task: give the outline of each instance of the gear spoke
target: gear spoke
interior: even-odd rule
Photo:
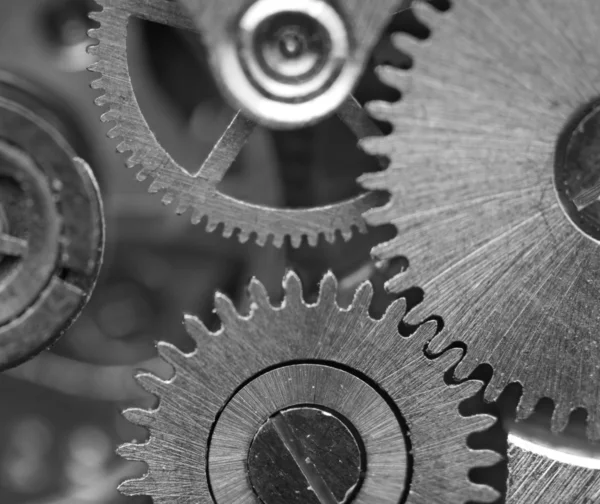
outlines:
[[[238,111],[213,149],[198,171],[193,176],[197,178],[203,178],[217,184],[221,181],[232,164],[235,160],[255,129],[256,123],[244,117],[240,111]]]
[[[7,235],[0,235],[0,256],[21,257],[25,256],[27,252],[28,248],[28,244],[25,240]]]
[[[337,113],[339,117],[356,136],[358,140],[365,138],[376,136],[382,136],[383,133],[380,129],[370,117],[354,96],[350,96],[342,105],[339,109]]]

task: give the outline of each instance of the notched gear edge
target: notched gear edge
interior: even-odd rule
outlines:
[[[329,243],[334,243],[338,234],[348,242],[356,232],[367,233],[367,225],[361,215],[378,201],[377,194],[367,193],[346,201],[314,208],[298,209],[285,209],[262,207],[227,196],[214,189],[211,196],[217,197],[220,203],[208,205],[204,208],[197,203],[187,200],[173,188],[168,176],[160,173],[161,166],[176,164],[160,144],[147,124],[137,101],[130,78],[126,76],[117,77],[118,86],[107,85],[105,68],[111,65],[103,51],[111,52],[111,48],[99,47],[115,39],[115,34],[110,34],[104,25],[109,16],[103,4],[102,11],[91,11],[88,16],[100,26],[89,29],[88,34],[95,42],[88,47],[88,52],[98,60],[89,67],[90,72],[100,74],[99,78],[90,83],[92,88],[104,92],[94,100],[97,106],[109,108],[101,116],[102,122],[115,124],[108,132],[108,137],[117,141],[117,151],[127,156],[126,164],[128,169],[139,168],[137,180],[143,182],[149,176],[154,179],[147,190],[151,193],[164,192],[162,203],[168,206],[177,200],[176,214],[182,215],[192,208],[191,223],[197,225],[205,220],[207,232],[212,232],[222,225],[222,235],[227,238],[235,234],[241,243],[248,242],[254,235],[256,244],[263,246],[270,240],[275,247],[281,247],[288,237],[292,247],[299,248],[304,241],[315,247],[321,236]],[[126,136],[125,114],[135,114],[134,119],[148,132],[141,135],[150,137],[161,149],[160,157],[149,167],[145,161],[149,150],[135,145],[137,141]],[[262,229],[252,225],[257,219],[249,219],[250,225],[242,221],[237,215],[246,215],[248,209],[255,209],[257,214],[264,212],[274,212],[270,229]],[[323,214],[322,220],[328,226],[321,226],[314,224],[320,219],[310,219],[311,215]],[[121,50],[113,51],[112,58],[122,59]],[[135,110],[122,110],[130,103],[135,103]],[[126,30],[119,35],[126,41]],[[125,60],[127,50],[125,45]],[[122,65],[128,66],[126,61]]]
[[[388,140],[394,134],[395,126],[391,118],[397,113],[393,108],[405,99],[404,93],[411,88],[411,69],[401,69],[386,65],[381,65],[376,70],[378,78],[386,85],[399,91],[403,96],[396,102],[390,102],[375,100],[366,104],[365,109],[370,116],[377,120],[388,124],[392,129],[388,135],[379,138],[373,137],[363,139],[360,143],[361,148],[370,155],[390,159],[390,146]],[[516,412],[517,421],[525,420],[533,414],[537,405],[542,401],[549,400],[554,404],[551,419],[551,431],[556,434],[566,430],[571,413],[580,409],[588,412],[586,407],[576,406],[566,411],[554,398],[542,393],[536,393],[534,389],[523,384],[521,380],[512,380],[501,387],[495,386],[495,382],[504,381],[490,362],[478,362],[475,368],[487,365],[491,368],[492,374],[483,387],[485,402],[492,403],[497,401],[506,389],[517,384],[521,390]],[[425,0],[413,0],[411,9],[419,22],[428,27],[436,24],[446,13],[437,9]],[[398,195],[390,194],[390,200],[384,205],[369,209],[363,214],[368,224],[375,226],[389,224],[389,212],[394,210],[394,200]],[[409,55],[413,54],[430,42],[429,38],[424,41],[406,33],[396,33],[391,37],[395,48]],[[363,174],[358,180],[361,186],[368,190],[385,191],[389,183],[387,179],[390,169],[379,172]],[[381,260],[389,257],[389,251],[394,249],[403,240],[397,227],[397,236],[374,247],[371,252],[373,257]],[[396,292],[399,278],[405,273],[401,273],[386,282],[385,287],[390,292]],[[459,339],[440,350],[442,354],[455,347]],[[454,369],[459,369],[466,359],[463,357]],[[463,342],[465,357],[469,351],[468,346]],[[443,328],[433,339],[449,329]],[[411,257],[405,257],[409,263]]]
[[[406,503],[432,503],[473,501],[492,502],[498,497],[498,491],[468,479],[471,468],[495,465],[502,457],[494,451],[469,449],[467,439],[471,434],[489,429],[497,420],[489,415],[462,416],[458,404],[478,393],[483,384],[474,380],[448,385],[444,380],[444,373],[461,360],[461,349],[452,349],[433,359],[425,356],[425,347],[435,334],[436,322],[422,324],[410,338],[399,335],[398,324],[407,312],[404,298],[393,302],[380,320],[371,318],[368,311],[373,291],[372,285],[367,281],[358,289],[349,308],[340,308],[336,302],[338,287],[336,277],[329,272],[321,282],[318,300],[313,305],[305,302],[300,278],[290,271],[283,280],[285,298],[280,306],[273,306],[263,285],[254,278],[249,287],[251,306],[249,315],[239,314],[230,299],[220,293],[215,296],[215,306],[223,327],[213,333],[196,317],[186,314],[185,325],[197,348],[187,355],[169,343],[158,343],[159,355],[176,370],[171,379],[163,380],[151,374],[141,373],[136,377],[144,389],[159,398],[159,405],[155,410],[129,409],[123,413],[130,422],[150,429],[148,442],[126,444],[120,447],[119,454],[129,460],[145,462],[150,470],[141,478],[123,483],[119,490],[128,495],[151,495],[158,504],[194,498],[201,502],[209,493],[206,481],[206,442],[215,419],[240,384],[265,371],[292,362],[330,362],[345,366],[369,377],[395,402],[408,426],[413,464]],[[191,430],[196,431],[195,441],[181,439]],[[403,383],[410,383],[411,391],[402,391]],[[225,393],[209,383],[216,380]],[[241,358],[240,370],[235,367],[237,357]],[[187,448],[182,452],[179,441]]]

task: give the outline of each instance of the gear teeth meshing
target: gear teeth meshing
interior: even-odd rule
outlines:
[[[438,323],[430,321],[418,328],[411,336],[403,337],[398,333],[398,325],[406,310],[406,302],[398,299],[379,320],[372,319],[367,312],[373,289],[368,282],[359,287],[350,306],[341,310],[337,303],[338,283],[332,272],[325,275],[320,283],[318,299],[312,305],[305,302],[303,284],[295,273],[289,271],[281,281],[286,295],[281,306],[271,306],[265,286],[253,278],[248,287],[251,307],[249,316],[240,315],[228,297],[218,294],[214,302],[223,327],[212,333],[197,317],[186,315],[184,323],[198,348],[188,355],[169,344],[159,344],[159,353],[176,371],[169,381],[143,377],[144,386],[158,395],[159,407],[152,410],[128,410],[124,415],[134,423],[150,428],[150,442],[143,444],[127,444],[118,451],[125,458],[142,461],[148,465],[148,473],[144,478],[125,483],[120,490],[129,495],[143,494],[168,502],[178,499],[200,501],[209,494],[203,479],[196,476],[204,473],[206,440],[215,418],[234,389],[261,371],[292,361],[308,362],[312,360],[337,362],[369,377],[391,396],[406,420],[410,434],[413,460],[412,480],[406,500],[407,504],[445,503],[447,495],[453,495],[452,502],[490,502],[498,497],[497,491],[469,480],[470,468],[492,466],[502,458],[498,453],[467,448],[467,437],[473,433],[488,429],[496,420],[488,415],[462,416],[457,405],[478,393],[482,384],[476,380],[449,386],[444,381],[444,373],[461,360],[461,350],[453,349],[432,360],[425,356],[424,347],[436,333]],[[431,436],[431,432],[442,432],[450,424],[457,434],[440,441]],[[432,481],[442,481],[445,499],[431,489]],[[189,429],[197,433],[193,442],[189,442]],[[399,387],[404,382],[409,388]]]

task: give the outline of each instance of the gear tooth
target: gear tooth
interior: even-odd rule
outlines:
[[[349,230],[345,230],[341,231],[342,239],[346,242],[350,241],[352,239],[353,235],[354,234],[352,229],[347,229]]]
[[[330,271],[328,271],[321,281],[319,288],[319,293],[318,304],[323,305],[333,305],[336,301],[338,293],[338,282],[336,276]]]
[[[370,225],[375,226],[389,224],[392,219],[390,219],[390,213],[392,213],[394,209],[394,204],[392,200],[384,206],[372,208],[363,214],[364,218],[368,221]],[[390,247],[393,241],[395,247],[401,241],[397,235],[392,241],[377,245],[373,250],[378,250],[384,247]]]
[[[503,455],[499,453],[492,450],[477,450],[473,453],[477,457],[476,467],[490,467],[495,465],[503,461],[504,459]],[[495,418],[490,416],[490,427],[499,421]]]
[[[192,210],[190,221],[192,225],[196,226],[201,224],[205,216],[199,208],[193,207],[191,203],[182,202],[180,208],[185,208],[185,210],[178,215],[182,215],[192,206]],[[205,230],[207,227],[205,225]],[[208,226],[208,220],[207,223]]]
[[[144,169],[140,169],[136,175],[136,177],[135,177],[138,182],[144,182],[147,178],[149,174],[148,170]],[[134,168],[128,166],[129,169]]]
[[[486,414],[478,414],[473,416],[467,417],[471,424],[469,428],[470,432],[481,432],[487,430],[498,423],[500,420],[496,417]],[[500,461],[502,458],[500,454],[490,450],[489,457],[492,461],[477,465],[481,467],[494,464]],[[483,384],[484,383],[474,380],[475,386],[469,392],[471,398],[482,388]],[[470,381],[464,383],[472,383]],[[463,386],[464,384],[459,385]]]
[[[148,443],[137,443],[133,442],[120,445],[117,449],[117,454],[123,458],[130,461],[145,461],[145,456],[147,451]]]
[[[166,391],[166,385],[168,384],[156,376],[150,373],[138,373],[135,377],[138,383],[148,392],[156,396],[161,396],[165,395]]]
[[[492,374],[491,378],[487,384],[485,390],[484,395],[486,402],[495,402],[500,396],[502,392],[507,385],[502,375],[496,371],[497,370],[492,369]],[[472,363],[472,369],[474,370],[477,364],[478,363]],[[470,354],[467,348],[467,358]]]
[[[97,22],[101,22],[104,18],[101,11],[91,11],[88,13],[88,17],[92,20],[96,21]],[[90,28],[88,31],[89,37],[97,39],[98,37],[98,33],[102,31],[101,29],[97,28]]]
[[[218,226],[218,222],[214,221],[209,217],[207,220],[206,229],[207,232],[211,233],[215,231]]]
[[[148,189],[149,194],[150,193],[157,193],[167,188],[165,183],[159,179],[157,177],[150,185]]]
[[[225,238],[230,238],[233,234],[235,229],[233,225],[230,223],[225,223],[224,226],[222,234]]]
[[[523,420],[527,418],[533,414],[535,407],[541,398],[534,394],[530,389],[524,388],[521,398],[517,406],[517,414],[516,416],[517,420]]]
[[[277,234],[273,235],[270,235],[273,237],[273,241],[272,242],[274,247],[279,248],[281,248],[284,242],[284,236],[281,236]]]
[[[392,103],[380,100],[375,100],[377,101],[372,101],[367,104],[366,108],[370,116],[375,119],[382,122],[386,122],[390,124],[393,116],[393,110],[394,104]],[[361,148],[367,143],[368,143],[368,139],[364,139],[360,144]],[[373,138],[386,138],[389,142],[389,137],[370,137]],[[363,148],[367,149],[368,145]],[[384,72],[379,72],[377,73],[381,74]]]
[[[371,305],[373,294],[373,286],[371,282],[365,280],[358,288],[354,295],[352,303],[352,309],[361,311],[368,312]]]
[[[188,210],[189,206],[188,202],[180,198],[177,198],[177,205],[175,208],[175,214],[179,215],[183,215]],[[170,202],[174,201],[175,197],[175,196],[170,193],[172,197],[170,198]],[[164,196],[163,198],[163,204],[164,202]],[[169,204],[171,203],[166,203]]]
[[[290,270],[286,273],[283,284],[283,287],[286,293],[286,302],[290,304],[304,300],[303,299],[303,288],[302,283],[299,277],[295,272]]]
[[[161,200],[162,204],[166,206],[172,204],[175,198],[173,194],[169,192],[166,192],[163,196]]]
[[[239,233],[238,234],[238,239],[240,243],[244,244],[248,242],[250,238],[250,233],[249,231],[245,229],[241,229]]]
[[[158,342],[157,347],[158,352],[161,358],[176,369],[181,369],[186,367],[186,362],[188,357],[175,346],[169,343],[165,342]]]
[[[412,3],[411,8],[419,21],[429,27],[433,31],[436,26],[440,23],[442,17],[439,12],[429,3],[424,1],[418,1]]]
[[[397,32],[391,35],[392,44],[395,48],[404,53],[412,56],[420,52],[424,46],[424,42],[407,33],[403,32]]]
[[[366,221],[363,219],[358,222],[356,226],[357,229],[360,234],[366,234],[368,233],[368,229]]]
[[[556,434],[564,431],[567,426],[569,422],[569,419],[572,409],[568,403],[561,401],[559,401],[555,406],[551,419],[551,431]]]
[[[325,232],[324,234],[323,232],[326,241],[327,243],[332,244],[335,242],[335,232]]]
[[[118,490],[121,494],[128,496],[146,495],[148,491],[149,487],[149,477],[150,476],[146,475],[141,478],[127,480],[119,485]]]
[[[257,232],[256,237],[256,244],[261,247],[264,247],[266,244],[268,237],[268,235],[264,233]]]
[[[214,302],[215,306],[215,310],[224,325],[230,322],[237,320],[240,316],[236,309],[234,304],[230,298],[219,292],[215,294]]]
[[[269,296],[267,291],[265,287],[258,279],[254,277],[251,281],[248,287],[248,291],[250,295],[251,301],[255,303],[262,308],[266,308],[271,306]]]
[[[407,303],[405,298],[400,298],[393,301],[388,307],[383,317],[382,316],[382,321],[390,321],[398,325],[403,318],[406,314]]]
[[[188,314],[184,315],[184,325],[187,332],[194,341],[198,348],[205,344],[207,338],[213,336],[213,333],[209,331],[202,321],[198,317]]]
[[[496,490],[488,485],[476,483],[469,481],[467,482],[471,489],[472,490],[468,494],[474,498],[468,500],[483,503],[492,503],[497,501],[501,497],[501,493]]]
[[[414,79],[412,72],[389,65],[380,65],[375,70],[376,74],[381,82],[389,87],[397,89],[405,94],[412,90]],[[367,109],[370,115],[379,114],[385,118],[381,120],[389,120],[394,112],[394,102],[375,100],[367,104]]]
[[[313,247],[317,246],[319,238],[318,234],[310,234],[307,236],[308,244],[312,247]]]
[[[132,424],[148,428],[150,428],[154,426],[156,420],[155,411],[151,411],[143,409],[137,408],[131,408],[123,411],[122,413],[125,418]]]
[[[463,380],[467,378],[476,368],[478,363],[475,361],[473,356],[469,353],[467,349],[462,359],[456,367],[454,373],[454,377],[458,380]]]
[[[452,348],[447,350],[440,355],[435,357],[435,361],[440,368],[447,370],[454,366],[460,361],[463,356],[463,351],[458,348]]]
[[[359,148],[365,152],[365,153],[374,157],[382,157],[388,159],[392,156],[390,156],[391,143],[388,137],[367,137],[362,139],[358,142]],[[378,172],[370,174],[363,174],[360,178],[360,180],[366,179],[367,180]],[[383,191],[389,187],[382,187]],[[388,171],[386,170],[383,172],[378,173],[384,173]]]
[[[419,345],[429,345],[430,343],[435,337],[439,329],[439,325],[437,321],[433,320],[429,320],[419,325],[419,326],[410,338],[411,340],[419,342]]]
[[[302,243],[302,235],[293,235],[290,237],[291,243],[293,248],[297,248],[296,249],[300,247]]]

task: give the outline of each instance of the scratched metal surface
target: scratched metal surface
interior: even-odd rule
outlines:
[[[432,361],[423,354],[423,346],[435,331],[435,324],[429,323],[407,338],[398,334],[398,324],[406,310],[404,301],[396,301],[380,320],[370,319],[367,309],[373,292],[369,283],[358,290],[350,309],[340,309],[336,303],[337,283],[332,274],[324,277],[317,303],[309,305],[303,300],[302,286],[296,275],[289,273],[284,280],[285,299],[280,307],[272,306],[262,285],[254,280],[249,288],[252,309],[248,316],[240,315],[229,300],[220,294],[215,297],[216,310],[223,324],[221,331],[212,334],[195,316],[185,317],[188,330],[198,348],[186,355],[170,344],[159,344],[159,353],[175,370],[174,377],[166,382],[150,374],[139,375],[140,384],[160,399],[158,408],[150,411],[137,409],[126,411],[126,417],[134,423],[148,427],[151,434],[148,443],[135,443],[122,446],[119,451],[127,459],[146,461],[150,471],[140,479],[127,482],[121,488],[126,494],[150,494],[156,503],[212,502],[207,477],[207,447],[212,425],[220,411],[240,386],[259,373],[288,363],[317,361],[336,364],[367,377],[389,396],[400,412],[409,432],[412,457],[406,503],[492,502],[498,494],[490,487],[472,482],[468,477],[470,468],[493,465],[500,458],[496,452],[468,449],[466,440],[471,433],[485,429],[495,421],[488,415],[461,416],[457,405],[480,390],[481,382],[474,381],[449,386],[444,381],[444,372],[459,360],[461,351],[453,350]],[[402,496],[394,493],[384,484],[368,485],[369,479],[376,481],[387,470],[384,463],[379,470],[368,472],[362,489],[370,487],[370,493],[359,492],[354,502],[398,503]],[[210,471],[230,471],[233,476],[245,470],[245,455],[240,459],[224,451]],[[226,502],[257,502],[254,494],[245,487],[244,477],[233,479]],[[263,414],[249,407],[240,409],[239,429],[230,431],[234,435]],[[371,435],[378,436],[380,415],[365,415]],[[334,394],[327,392],[327,382],[322,380],[314,403]],[[278,401],[279,394],[272,394],[272,401]],[[286,382],[278,390],[294,385]]]
[[[593,504],[600,501],[600,475],[598,458],[595,462],[595,467],[583,467],[538,453],[522,446],[522,442],[515,440],[512,443],[509,437],[508,459],[509,475],[506,504],[553,504],[557,503],[580,504]]]
[[[467,346],[467,356],[456,369],[457,378],[467,377],[480,363],[491,363],[494,372],[485,397],[494,400],[509,383],[520,382],[525,386],[518,416],[527,416],[541,397],[551,397],[556,403],[552,429],[563,430],[571,410],[581,406],[589,411],[589,437],[600,439],[600,343],[598,339],[600,281],[598,244],[582,235],[563,214],[553,186],[554,152],[559,133],[577,109],[600,94],[599,34],[595,20],[600,17],[600,3],[594,0],[547,0],[455,0],[447,13],[439,13],[420,2],[413,5],[416,14],[433,32],[424,43],[404,34],[395,38],[395,44],[414,58],[414,68],[405,71],[381,70],[382,80],[404,92],[401,102],[371,104],[372,116],[392,124],[394,131],[389,137],[363,143],[369,152],[392,159],[388,171],[362,177],[364,188],[391,190],[391,203],[366,213],[369,224],[392,223],[398,228],[397,238],[374,249],[378,257],[406,256],[409,269],[388,283],[394,292],[416,285],[425,291],[424,301],[406,317],[411,323],[435,313],[443,318],[446,328],[433,340],[432,351],[438,351],[459,340]]]

